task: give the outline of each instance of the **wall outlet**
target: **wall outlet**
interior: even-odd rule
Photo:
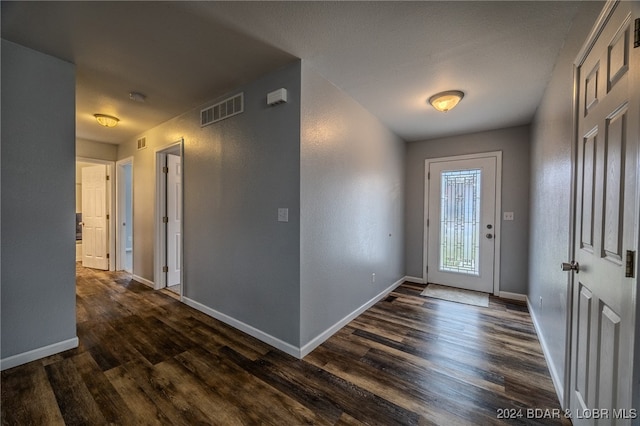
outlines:
[[[372,273],[371,282],[374,283],[375,283],[376,278],[376,274],[374,273]]]

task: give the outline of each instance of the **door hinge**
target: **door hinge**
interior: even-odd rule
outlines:
[[[108,252],[106,255],[107,260],[108,259],[110,258],[110,254]]]
[[[167,216],[164,216],[162,219],[163,223],[168,223],[168,221],[169,221]]]
[[[169,268],[167,267],[169,266],[163,266],[162,268],[162,272],[167,273]]]
[[[108,181],[110,180],[110,176],[108,174],[106,177],[107,182]]]
[[[636,18],[638,19],[635,19],[634,38],[634,48],[640,47],[640,18]]]
[[[634,278],[635,276],[635,251],[628,250],[627,249],[626,254],[625,276],[625,277],[630,278]]]
[[[110,219],[110,215],[108,213],[106,216],[107,221],[108,220]]]
[[[426,226],[429,227],[429,219],[427,219],[427,221]]]
[[[165,165],[162,169],[162,171],[164,174],[168,174],[169,170],[170,169],[166,166]]]
[[[430,180],[430,172],[428,172],[427,179]]]

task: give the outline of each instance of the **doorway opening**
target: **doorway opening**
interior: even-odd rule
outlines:
[[[499,294],[500,239],[501,177],[501,165],[502,153],[498,151],[486,153],[431,159],[425,161],[424,269],[423,274],[427,283],[434,283],[468,290]]]
[[[117,232],[116,237],[117,246],[116,261],[116,269],[125,271],[129,273],[133,274],[133,156],[116,162],[116,204],[117,208],[116,217]]]
[[[156,149],[156,210],[155,217],[156,227],[155,250],[155,289],[161,289],[165,288],[177,294],[182,298],[183,290],[182,264],[183,252],[183,237],[182,202],[183,194],[182,175],[183,139],[176,142],[160,148]]]
[[[76,261],[81,262],[83,266],[95,269],[114,271],[115,267],[111,254],[115,252],[114,228],[112,195],[114,181],[111,177],[113,173],[114,162],[88,158],[76,157]]]

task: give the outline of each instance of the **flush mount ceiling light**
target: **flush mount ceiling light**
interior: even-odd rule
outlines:
[[[461,91],[454,90],[452,91],[446,91],[438,93],[430,97],[428,101],[435,109],[442,112],[446,112],[454,108],[460,101],[464,97],[464,93]]]
[[[99,124],[105,127],[111,128],[116,126],[120,120],[117,118],[109,115],[101,114],[94,114],[94,116]]]

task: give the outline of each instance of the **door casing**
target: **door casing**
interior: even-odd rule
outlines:
[[[125,194],[125,179],[123,167],[127,165],[131,166],[132,181],[131,196],[133,201],[133,171],[134,157],[129,157],[116,162],[116,218],[115,222],[117,230],[115,236],[117,249],[116,254],[116,270],[125,270],[126,242],[125,230],[120,224],[125,222],[125,209],[126,205]],[[133,228],[133,223],[130,223],[126,225]],[[133,263],[131,266],[132,271],[127,271],[133,273]],[[134,208],[132,204],[132,210]]]
[[[109,271],[115,271],[115,263],[113,258],[116,252],[116,245],[114,236],[115,232],[114,210],[113,195],[115,192],[115,180],[113,177],[115,165],[115,162],[111,161],[96,159],[85,157],[76,157],[76,162],[91,163],[98,165],[106,165],[108,177],[110,177],[107,183],[107,211],[109,215],[108,224],[108,248],[110,256],[109,259]]]
[[[166,258],[167,245],[165,224],[163,222],[166,204],[166,182],[165,175],[162,170],[168,153],[174,153],[181,156],[183,160],[183,165],[181,169],[184,172],[184,139],[164,145],[155,149],[155,172],[156,176],[155,195],[155,211],[154,216],[155,228],[154,251],[154,287],[156,290],[165,288],[167,283],[167,277],[163,269]],[[181,266],[180,280],[181,284],[180,299],[182,300],[184,289],[184,268]],[[181,237],[184,241],[184,219],[181,224]],[[181,179],[183,187],[182,194],[184,194],[184,179]],[[184,244],[183,240],[180,245],[183,251]],[[182,263],[183,261],[183,255],[181,252],[180,257]]]

